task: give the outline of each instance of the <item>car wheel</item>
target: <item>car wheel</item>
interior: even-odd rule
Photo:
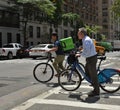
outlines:
[[[13,59],[13,55],[10,51],[7,56],[8,59]]]
[[[31,58],[36,59],[38,57],[33,57]]]

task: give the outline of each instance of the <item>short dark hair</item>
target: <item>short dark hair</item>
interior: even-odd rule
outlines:
[[[54,33],[53,31],[52,36],[56,36],[57,40],[58,39],[58,35],[55,31]]]
[[[52,36],[58,36],[56,32],[54,32],[53,31]]]

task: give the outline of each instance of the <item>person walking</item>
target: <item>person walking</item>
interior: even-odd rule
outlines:
[[[61,45],[59,39],[58,41],[58,36],[56,32],[53,32],[51,38],[54,43],[54,47],[49,50],[48,52],[56,51],[54,52],[56,52],[56,56],[53,63],[53,67],[54,67],[57,73],[57,74],[54,75],[57,77],[59,76],[57,75],[59,75],[61,71],[65,70],[65,68],[63,66],[63,62],[65,57],[64,52]]]
[[[97,76],[96,63],[97,65],[97,55],[96,50],[94,44],[92,40],[87,34],[87,32],[85,28],[83,27],[84,28],[79,28],[78,33],[78,38],[79,40],[82,39],[82,46],[83,50],[82,51],[81,56],[85,57],[86,59],[85,71],[86,73],[90,78],[92,82],[92,87],[93,85],[94,90],[88,93],[88,96],[92,97],[93,96],[99,95],[100,93],[99,84]]]

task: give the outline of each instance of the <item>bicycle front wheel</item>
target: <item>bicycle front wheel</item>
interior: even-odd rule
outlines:
[[[34,67],[33,74],[34,77],[38,82],[45,83],[49,81],[53,78],[54,74],[54,72],[53,68],[50,64],[46,63],[40,63],[38,64]]]
[[[81,84],[82,79],[80,74],[75,70],[74,71],[71,69],[67,69],[61,73],[58,77],[58,82],[59,84],[64,90],[69,91],[73,91],[77,89],[78,89]]]
[[[113,93],[118,91],[120,88],[120,71],[114,70],[113,72],[115,72],[115,74],[111,77],[110,78],[108,81],[108,82],[101,84],[100,85],[101,88],[105,91],[109,93]],[[110,74],[110,73],[109,72],[109,74]],[[111,71],[111,72],[112,72],[112,71]]]

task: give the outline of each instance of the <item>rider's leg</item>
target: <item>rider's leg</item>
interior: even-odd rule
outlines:
[[[57,56],[56,56],[53,63],[53,66],[57,73],[59,73],[58,62],[59,57]]]
[[[54,67],[58,75],[60,73],[60,69],[65,70],[63,66],[64,57],[66,56],[63,55],[57,55],[53,63],[53,67]]]
[[[59,55],[59,59],[58,63],[59,69],[64,70],[65,70],[64,65],[63,67],[63,63],[65,56],[63,55]]]

